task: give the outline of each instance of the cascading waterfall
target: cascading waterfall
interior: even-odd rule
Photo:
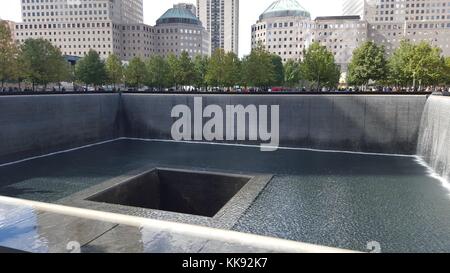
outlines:
[[[432,95],[427,101],[422,118],[419,134],[417,153],[427,165],[431,167],[435,173],[445,179],[447,186],[449,186],[448,182],[450,179],[450,97],[438,96]]]

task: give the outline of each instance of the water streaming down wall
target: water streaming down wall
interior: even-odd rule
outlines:
[[[448,181],[450,178],[450,97],[438,96],[430,96],[426,103],[419,132],[418,147],[417,153],[436,173],[444,178]]]

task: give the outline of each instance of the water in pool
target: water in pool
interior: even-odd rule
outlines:
[[[274,178],[232,229],[246,232],[329,246],[365,251],[368,243],[374,241],[380,243],[383,252],[450,252],[450,193],[439,181],[428,176],[426,168],[416,163],[415,157],[406,157],[320,152],[300,150],[281,150],[274,152],[261,152],[259,147],[247,147],[125,140],[119,140],[113,142],[7,166],[0,167],[0,195],[49,202],[53,202],[127,172],[150,165],[200,169],[238,173],[258,173],[273,174]]]

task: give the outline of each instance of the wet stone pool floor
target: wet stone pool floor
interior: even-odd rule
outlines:
[[[0,195],[37,201],[53,203],[131,171],[148,166],[242,174],[274,175],[272,179],[251,205],[233,226],[233,230],[309,243],[362,251],[367,251],[368,242],[378,242],[382,252],[450,252],[450,192],[437,180],[428,176],[426,168],[418,164],[415,157],[408,157],[322,152],[302,150],[279,150],[275,152],[261,152],[258,147],[252,147],[130,140],[122,139],[104,144],[6,166],[0,167]],[[0,225],[0,244],[9,237]]]

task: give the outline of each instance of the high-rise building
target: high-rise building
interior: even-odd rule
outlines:
[[[23,22],[66,22],[99,21],[111,21],[115,23],[143,23],[143,0],[116,0],[114,1],[108,0],[35,0],[33,1],[22,1],[21,9]]]
[[[365,10],[366,0],[344,0],[343,7],[343,11],[342,15],[345,16],[352,16],[357,15],[364,19],[365,17]]]
[[[366,0],[365,13],[368,21],[370,25],[369,30],[369,39],[384,45],[388,53],[393,52],[398,46],[401,40],[405,39],[412,42],[427,41],[436,46],[442,49],[443,55],[450,56],[450,0],[444,0]]]
[[[233,52],[238,54],[239,42],[239,0],[197,0],[197,16],[204,25],[211,36],[211,52],[214,52],[216,49],[221,48],[228,52]]]
[[[263,46],[270,52],[280,56],[285,61],[290,59],[301,60],[303,55],[303,50],[313,41],[312,32],[308,31],[312,26],[313,23],[309,12],[304,9],[296,0],[278,0],[273,3],[261,14],[257,23],[252,26],[252,48]]]
[[[309,12],[304,9],[296,0],[278,0],[273,3],[260,17],[257,23],[252,26],[252,48],[262,45],[268,51],[281,57],[284,62],[291,60],[303,60],[303,51],[308,48],[311,43],[318,42],[329,49],[334,55],[337,63],[340,65],[343,72],[347,71],[347,66],[351,59],[353,50],[358,47],[361,43],[367,40],[367,22],[363,20],[358,16],[342,16],[320,17],[312,20]]]
[[[188,3],[177,3],[179,4],[174,4],[173,8],[181,8],[189,10],[193,14],[196,16],[197,14],[197,8],[194,4]]]
[[[117,55],[124,60],[128,60],[134,57],[146,58],[154,54],[166,55],[169,51],[177,55],[186,50],[191,56],[198,54],[209,54],[209,35],[192,11],[196,7],[179,5],[169,10],[161,17],[156,26],[143,25],[143,0],[35,0],[31,1],[22,0],[22,14],[23,22],[16,24],[14,33],[16,41],[21,42],[29,38],[44,38],[59,48],[63,54],[82,57],[91,49],[96,50],[103,59],[113,53]]]
[[[344,6],[345,16],[318,17],[313,20],[308,12],[295,0],[277,0],[262,14],[256,24],[252,25],[252,48],[262,45],[270,52],[278,55],[285,61],[292,59],[300,61],[303,57],[303,51],[313,42],[317,42],[326,47],[334,54],[336,62],[341,66],[341,71],[345,74],[352,57],[353,50],[367,40],[371,40],[378,44],[384,45],[388,54],[392,53],[399,45],[402,40],[406,39],[412,42],[427,41],[442,49],[443,55],[450,56],[450,0],[346,0]]]
[[[157,35],[154,46],[156,53],[163,56],[167,56],[169,54],[179,55],[184,51],[188,53],[192,58],[196,55],[209,55],[209,50],[210,46],[209,41],[210,35],[204,28],[200,20],[191,11],[193,7],[185,6],[179,6],[175,5],[174,8],[168,10],[158,19],[154,28]]]
[[[117,0],[113,1],[105,0],[36,0],[32,1],[22,1],[22,23],[17,24],[16,29],[16,38],[20,41],[29,38],[43,38],[48,40],[61,49],[64,55],[84,56],[90,49],[96,50],[101,56],[105,58],[112,53],[116,53],[122,56],[123,51],[122,42],[124,35],[122,31],[128,28],[124,25],[133,24],[143,24],[143,0]]]

